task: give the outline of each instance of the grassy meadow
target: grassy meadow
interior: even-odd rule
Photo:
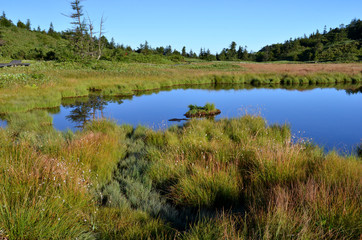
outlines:
[[[191,85],[224,84],[234,87],[258,86],[303,89],[318,87],[348,88],[352,91],[362,89],[362,64],[301,64],[269,63],[257,64],[234,62],[188,62],[180,64],[149,64],[109,62],[105,61],[76,63],[42,62],[33,61],[31,67],[0,68],[0,112],[8,123],[6,128],[0,128],[0,239],[234,239],[360,239],[362,235],[362,209],[361,205],[362,169],[360,156],[341,156],[335,152],[325,153],[323,149],[302,139],[293,142],[289,125],[269,125],[261,116],[247,115],[240,118],[191,120],[182,126],[173,126],[163,131],[154,130],[141,126],[118,125],[110,120],[100,119],[88,123],[82,131],[56,131],[52,125],[52,119],[43,108],[58,107],[61,103],[72,102],[74,97],[88,96],[94,91],[104,96],[135,95],[150,91]]]
[[[63,98],[87,96],[92,92],[99,92],[104,96],[117,96],[134,95],[138,92],[187,85],[214,84],[251,84],[255,86],[262,86],[300,88],[332,85],[339,84],[352,84],[358,87],[362,81],[362,65],[358,63],[344,64],[288,64],[282,63],[278,64],[262,63],[218,62],[187,62],[178,64],[123,63],[106,61],[74,62],[31,62],[31,67],[0,68],[0,113],[24,112],[34,109],[59,107]],[[6,62],[6,58],[1,61]]]

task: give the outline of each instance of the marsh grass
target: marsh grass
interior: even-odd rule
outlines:
[[[193,119],[182,127],[174,126],[164,131],[156,131],[143,127],[119,126],[111,121],[100,119],[88,123],[83,131],[74,132],[59,132],[53,129],[48,115],[35,111],[23,119],[15,114],[11,115],[8,127],[0,130],[0,221],[1,237],[12,239],[73,239],[77,238],[100,239],[292,239],[358,239],[361,235],[361,181],[362,169],[360,160],[355,156],[342,157],[335,153],[324,154],[320,147],[301,143],[292,143],[289,125],[267,125],[264,119],[256,115],[249,115],[239,118],[216,121]]]
[[[204,117],[213,116],[218,114],[222,112],[218,109],[216,109],[215,104],[211,103],[206,103],[203,107],[195,105],[189,105],[189,111],[184,114],[185,116],[189,118],[194,117]]]
[[[126,63],[104,61],[96,62],[68,62],[64,63],[52,62],[37,62],[33,61],[30,67],[24,68],[9,68],[1,70],[0,81],[0,113],[22,112],[38,108],[56,107],[60,105],[62,99],[72,97],[88,96],[93,91],[98,91],[104,96],[130,96],[142,91],[156,90],[167,87],[204,84],[251,84],[255,86],[265,86],[270,85],[274,86],[293,87],[333,84],[339,83],[358,84],[362,81],[360,64],[278,64],[244,64],[232,62],[196,63],[180,65],[160,64]]]

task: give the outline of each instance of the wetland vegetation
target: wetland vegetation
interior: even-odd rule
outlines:
[[[0,237],[14,239],[72,239],[76,238],[101,239],[253,239],[261,238],[272,239],[344,238],[357,239],[361,234],[361,162],[357,156],[341,156],[335,152],[325,153],[317,146],[306,142],[292,143],[289,126],[269,125],[260,117],[248,115],[238,119],[206,120],[192,120],[181,127],[175,126],[161,132],[142,127],[120,126],[107,120],[88,121],[82,131],[58,131],[53,128],[51,118],[48,113],[36,109],[60,106],[62,101],[72,103],[71,97],[89,96],[94,92],[106,96],[143,94],[151,89],[162,89],[174,86],[232,83],[247,83],[258,86],[307,89],[323,86],[347,87],[352,94],[359,91],[361,80],[360,64],[253,64],[236,62],[190,63],[186,65],[97,62],[81,63],[33,62],[29,67],[9,68],[1,70],[1,78],[5,79],[0,90],[0,112],[6,113],[7,127],[0,130],[0,170],[1,174],[0,221]]]
[[[60,132],[53,129],[45,117],[34,112],[25,118],[16,118],[7,128],[0,130],[1,149],[0,153],[2,177],[0,181],[1,193],[0,225],[2,237],[10,236],[14,239],[81,238],[116,239],[197,239],[201,238],[216,239],[253,239],[257,238],[288,239],[292,236],[297,239],[314,238],[334,239],[338,238],[355,239],[361,235],[360,222],[361,218],[360,193],[362,168],[359,160],[355,156],[342,157],[333,152],[326,155],[320,148],[305,142],[292,143],[289,126],[283,125],[267,126],[261,117],[248,115],[237,119],[223,119],[217,122],[210,120],[192,120],[181,127],[175,126],[163,131],[156,131],[143,127],[120,126],[106,120],[99,120],[88,123],[82,132]]]
[[[219,114],[222,112],[218,109],[216,109],[215,104],[211,103],[206,103],[203,107],[195,105],[188,105],[189,111],[185,113],[185,116],[189,118],[199,117],[211,117]]]
[[[146,42],[136,49],[116,44],[102,36],[92,38],[87,31],[83,32],[76,28],[57,33],[52,26],[46,31],[31,28],[30,20],[25,24],[19,20],[16,26],[4,13],[0,18],[0,60],[6,62],[12,59],[26,59],[30,67],[0,68],[0,115],[7,123],[5,128],[0,127],[0,239],[323,239],[359,239],[362,235],[362,220],[361,193],[362,185],[361,144],[357,148],[357,154],[343,156],[334,151],[326,153],[321,147],[302,139],[294,140],[289,124],[267,124],[267,119],[249,113],[239,118],[207,119],[192,119],[184,124],[158,130],[142,126],[119,125],[110,120],[96,117],[96,110],[103,110],[108,101],[122,101],[114,97],[141,95],[167,89],[194,86],[205,88],[211,85],[216,88],[281,88],[302,90],[327,87],[345,90],[349,94],[361,94],[362,78],[361,52],[361,20],[354,20],[347,26],[265,47],[256,53],[251,53],[242,48],[238,50],[235,42],[215,56],[203,48],[199,53],[173,50],[171,46],[152,48]],[[49,113],[57,113],[62,105],[72,108],[69,119],[80,124],[81,130],[59,131],[53,127],[53,120]],[[335,61],[319,64],[289,62],[257,63],[250,61],[271,61],[275,60],[312,61]],[[201,109],[209,111],[218,110],[210,103]],[[200,109],[192,105],[191,111]],[[71,4],[81,3],[76,0]]]

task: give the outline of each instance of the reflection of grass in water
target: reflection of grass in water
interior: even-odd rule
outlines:
[[[301,239],[306,238],[356,239],[360,236],[359,223],[361,212],[358,194],[360,190],[361,163],[354,156],[342,157],[335,153],[325,154],[318,146],[302,143],[291,143],[290,128],[286,125],[267,126],[263,118],[249,115],[236,119],[223,119],[219,121],[201,120],[192,120],[183,126],[173,126],[164,131],[155,131],[145,127],[119,126],[106,120],[97,120],[87,125],[83,131],[74,132],[59,132],[47,125],[49,115],[41,111],[12,116],[12,121],[6,129],[0,129],[0,172],[4,174],[0,179],[0,224],[3,236],[16,239],[65,238],[162,239],[196,239],[201,237],[237,239],[258,239],[270,237],[278,239],[289,239],[291,235]],[[27,120],[39,121],[39,125],[32,125]]]
[[[333,65],[339,72],[334,71],[329,64],[313,65],[297,64],[309,70],[303,73],[295,71],[293,63],[285,66],[281,64],[269,64],[267,69],[264,64],[240,64],[233,62],[220,62],[188,64],[177,66],[161,64],[114,63],[103,61],[98,62],[80,63],[34,62],[28,68],[8,68],[2,70],[7,79],[14,79],[10,86],[7,82],[0,90],[0,113],[27,111],[35,108],[54,107],[59,106],[62,98],[86,96],[93,91],[99,91],[102,95],[113,96],[119,96],[132,95],[138,92],[176,86],[198,84],[252,84],[256,86],[270,86],[290,88],[306,88],[318,86],[324,86],[328,84],[345,83],[351,84],[361,82],[362,78],[360,73],[356,73],[354,70],[349,72],[342,69],[343,65]],[[283,68],[278,72],[268,71],[273,65],[276,69]],[[356,65],[350,65],[356,70]],[[327,73],[325,69],[332,71]],[[261,70],[257,72],[254,68]]]

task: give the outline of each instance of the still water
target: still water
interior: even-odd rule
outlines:
[[[104,117],[112,119],[120,124],[145,125],[157,129],[163,129],[174,124],[181,124],[185,121],[177,122],[167,120],[174,118],[184,118],[183,114],[187,112],[189,104],[203,105],[208,102],[215,103],[216,107],[222,111],[215,119],[239,117],[247,113],[258,114],[265,118],[269,124],[277,123],[282,124],[290,124],[293,135],[299,138],[307,138],[328,150],[335,148],[342,152],[350,152],[352,148],[362,141],[362,94],[358,92],[353,94],[345,90],[339,90],[332,88],[317,88],[309,90],[296,90],[255,88],[250,89],[176,89],[154,93],[148,93],[148,95],[135,96],[129,99],[116,98],[106,99],[96,96],[85,99],[78,99],[63,103],[58,113],[53,114],[53,121],[54,127],[60,130],[70,129],[75,130],[81,128],[84,122],[95,117]]]
[[[5,127],[6,125],[6,121],[0,119],[0,127]]]

